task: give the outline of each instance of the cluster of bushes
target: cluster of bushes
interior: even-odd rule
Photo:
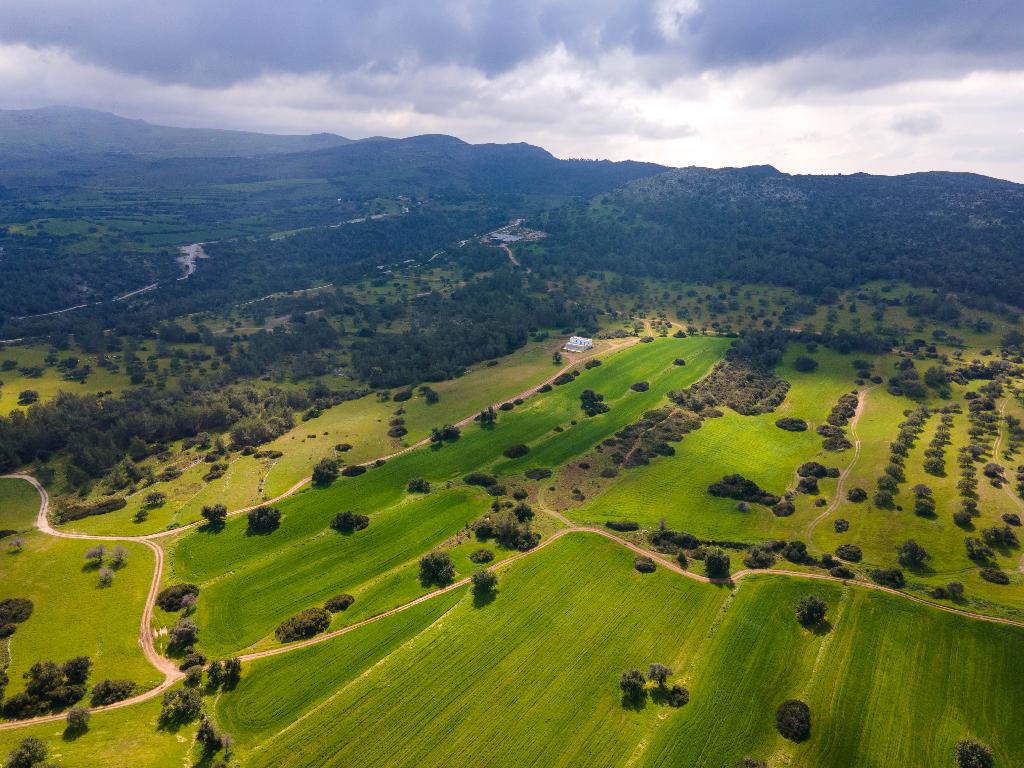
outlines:
[[[681,441],[684,435],[701,427],[702,419],[694,413],[671,407],[666,407],[647,412],[637,421],[616,432],[615,436],[603,441],[603,445],[617,449],[612,455],[612,460],[617,464],[631,467],[645,465],[656,456],[670,456],[675,454],[675,448],[668,443]]]
[[[59,503],[55,505],[55,522],[62,524],[92,516],[104,514],[124,508],[128,504],[124,498],[115,496],[93,501],[74,501],[67,499],[61,499]]]
[[[96,706],[103,706],[130,698],[136,690],[136,684],[130,680],[108,679],[99,682],[94,685],[91,692],[91,705]]]
[[[635,531],[639,529],[639,522],[624,520],[618,521],[614,520],[610,520],[605,522],[606,527],[612,530],[623,532]]]
[[[774,424],[781,429],[792,432],[805,432],[808,428],[808,424],[804,419],[793,417],[785,417],[778,419]]]
[[[511,509],[503,507],[477,520],[473,526],[476,537],[481,541],[486,541],[492,538],[504,548],[526,551],[536,546],[540,540],[541,535],[531,530],[530,521],[534,514],[529,505],[520,504]]]
[[[689,690],[679,684],[673,684],[670,689],[667,685],[668,678],[673,674],[671,668],[659,663],[650,663],[647,679],[639,669],[628,669],[623,672],[620,677],[619,687],[623,694],[623,702],[625,706],[635,707],[641,704],[648,694],[648,680],[655,686],[651,691],[651,698],[657,702],[663,702],[673,707],[680,707],[689,702]]]
[[[893,566],[892,568],[877,568],[869,570],[869,576],[878,584],[895,589],[902,589],[905,585],[905,579],[902,570]]]
[[[284,621],[275,629],[275,636],[282,643],[311,637],[324,631],[330,626],[331,620],[330,612],[323,608],[308,608]]]
[[[844,429],[828,424],[821,424],[816,429],[817,434],[823,438],[822,445],[823,449],[834,452],[840,452],[848,449],[853,446],[847,437]]]
[[[945,476],[945,447],[951,443],[951,431],[954,415],[947,413],[942,415],[934,436],[924,454],[923,470],[927,473],[940,478]]]
[[[340,469],[338,460],[331,458],[323,458],[314,467],[312,473],[311,480],[314,485],[321,486],[328,486],[338,478]]]
[[[332,529],[341,533],[350,534],[367,528],[370,524],[370,520],[368,516],[350,511],[345,511],[335,515],[330,524]]]
[[[409,480],[407,486],[407,491],[410,493],[429,493],[431,489],[431,485],[426,479],[417,477]]]
[[[830,424],[837,427],[843,427],[849,424],[849,421],[855,416],[858,403],[858,395],[854,392],[841,395],[825,420]]]
[[[445,442],[453,442],[459,439],[461,435],[461,431],[459,427],[450,424],[446,424],[439,427],[433,427],[430,436],[430,442],[439,446]]]
[[[782,403],[790,387],[789,383],[775,375],[768,369],[753,366],[743,361],[718,363],[707,376],[686,389],[669,392],[669,398],[681,407],[699,414],[724,405],[743,415],[756,415],[771,412]]]
[[[445,586],[454,580],[455,572],[455,567],[450,555],[446,552],[435,550],[423,556],[419,564],[421,582],[425,585]]]
[[[839,478],[840,472],[838,468],[827,467],[815,461],[809,461],[801,465],[797,470],[797,474],[800,478],[797,488],[798,492],[814,495],[818,494],[819,490],[817,480],[825,478]]]
[[[510,446],[503,451],[503,454],[506,458],[513,459],[521,458],[529,453],[530,449],[526,444],[516,444],[511,446]]]
[[[324,604],[324,609],[332,613],[343,612],[355,602],[355,598],[351,595],[342,593],[331,598]]]
[[[761,504],[767,506],[773,506],[781,500],[778,496],[762,489],[754,482],[738,474],[724,476],[722,480],[711,484],[708,488],[709,493],[714,496]]]
[[[7,598],[0,601],[0,639],[10,637],[16,630],[16,625],[24,622],[31,616],[34,606],[31,600],[24,598]]]
[[[86,693],[85,683],[92,668],[92,662],[88,657],[81,656],[70,659],[61,665],[51,661],[36,661],[24,675],[26,681],[24,690],[7,699],[3,707],[3,714],[10,719],[23,719],[37,716],[68,707],[83,699]]]
[[[634,562],[634,569],[640,573],[653,573],[656,569],[655,561],[651,557],[644,555],[636,555]]]
[[[198,586],[194,584],[182,583],[169,586],[161,591],[156,598],[157,605],[163,610],[169,612],[176,612],[194,606],[200,590]]]
[[[610,410],[609,406],[603,402],[605,396],[590,389],[584,389],[580,396],[581,408],[588,417],[592,417]]]

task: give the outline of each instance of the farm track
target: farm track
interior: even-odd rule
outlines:
[[[147,660],[164,675],[164,681],[153,688],[114,704],[89,708],[93,713],[122,708],[154,699],[185,677],[174,662],[156,651],[151,625],[155,602],[163,575],[165,554],[162,548],[155,540],[174,535],[198,526],[201,522],[142,536],[95,535],[55,530],[49,522],[49,494],[32,475],[18,473],[1,476],[30,482],[40,495],[40,505],[36,525],[41,533],[61,538],[89,541],[129,541],[142,543],[154,552],[155,568],[140,623],[138,641]],[[1024,621],[981,614],[935,603],[905,592],[870,582],[835,578],[829,575],[784,569],[742,569],[725,578],[714,579],[687,570],[674,561],[602,528],[577,524],[559,512],[543,510],[567,526],[550,535],[531,550],[519,552],[492,566],[490,570],[499,570],[526,557],[571,533],[591,534],[603,537],[640,555],[651,558],[659,565],[681,576],[702,583],[736,588],[739,581],[748,576],[759,574],[777,574],[791,577],[850,584],[891,594],[926,606],[972,619],[1024,628]],[[395,615],[436,597],[469,585],[470,577],[464,578],[351,625],[294,643],[238,656],[240,660],[248,662],[312,646],[352,632],[374,622]],[[850,426],[854,441],[854,456],[840,476],[834,502],[808,526],[808,533],[838,505],[845,479],[859,458],[861,441],[856,437],[856,425],[864,411],[867,389],[858,392],[858,405]],[[540,384],[501,402],[528,397],[589,357],[619,350],[637,342],[635,338],[584,357],[580,357]],[[21,727],[65,720],[66,712],[21,720],[0,722],[0,730],[9,730]],[[285,499],[305,487],[311,481],[307,476],[280,495],[261,504],[269,504]],[[366,463],[394,458],[429,443],[428,437],[401,450]],[[474,413],[458,422],[458,426],[469,424],[476,418]],[[232,511],[229,515],[236,516],[250,511],[254,506]]]

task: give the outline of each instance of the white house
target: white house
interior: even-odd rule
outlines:
[[[587,338],[576,336],[572,336],[564,346],[564,350],[570,352],[582,352],[593,348],[593,341],[591,338]]]

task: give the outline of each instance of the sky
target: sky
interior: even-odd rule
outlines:
[[[563,157],[649,160],[669,165],[736,166],[767,163],[792,173],[900,173],[924,170],[964,170],[1024,182],[1024,3],[1019,0],[642,0],[362,0],[0,0],[0,109],[62,104],[99,109],[167,125],[231,128],[282,133],[336,132],[352,138],[447,133],[475,143],[527,141]]]

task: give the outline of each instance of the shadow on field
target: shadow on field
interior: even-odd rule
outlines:
[[[625,709],[632,711],[640,711],[646,708],[648,697],[647,692],[645,691],[638,695],[623,694],[621,698],[621,706]]]
[[[815,635],[820,636],[826,635],[832,631],[833,627],[832,623],[826,619],[823,619],[811,628],[811,630]]]
[[[485,592],[482,592],[478,590],[473,590],[473,602],[474,608],[482,608],[492,603],[496,598],[497,594],[497,590],[489,590]]]

